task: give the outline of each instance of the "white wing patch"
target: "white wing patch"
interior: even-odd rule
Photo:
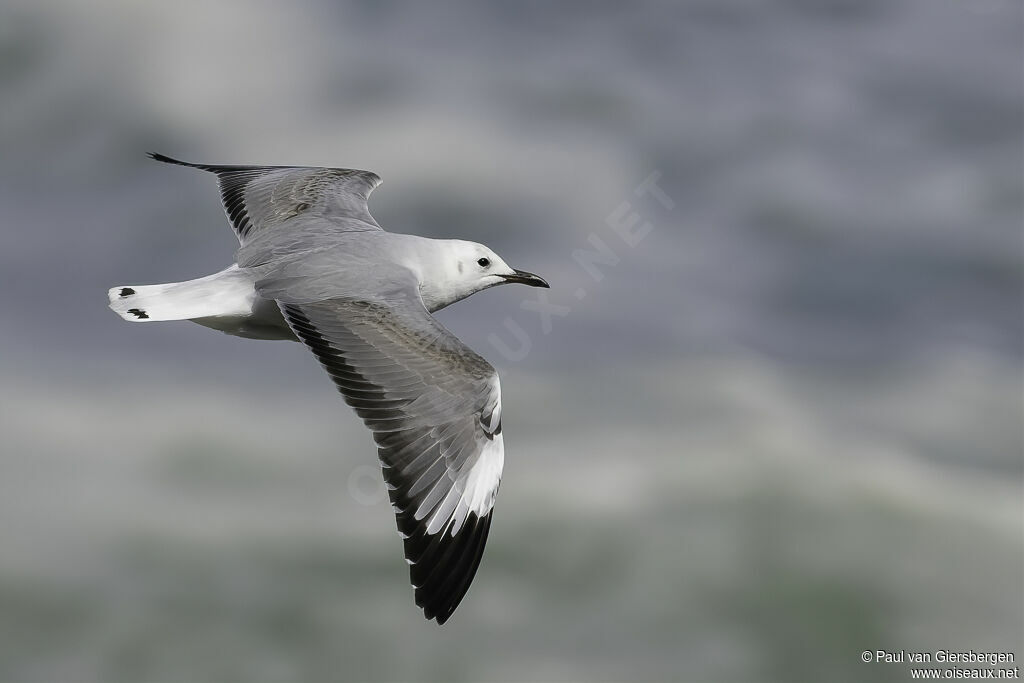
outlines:
[[[503,435],[499,433],[492,440],[488,440],[474,463],[464,475],[450,487],[444,500],[434,511],[427,523],[426,532],[432,535],[450,527],[450,535],[454,536],[460,531],[471,510],[479,517],[487,515],[493,507],[497,491],[500,484],[504,461]],[[438,486],[446,485],[440,482]]]
[[[438,494],[445,493],[443,500],[438,505],[436,497],[427,495],[414,515],[420,520],[433,510],[426,525],[426,533],[433,535],[447,528],[452,536],[456,535],[462,527],[471,511],[479,517],[487,515],[493,507],[497,491],[500,484],[504,462],[503,436],[500,429],[501,417],[500,384],[495,376],[493,391],[493,405],[487,424],[483,425],[490,437],[482,441],[481,449],[471,466],[460,471],[450,471],[436,483],[434,489]]]
[[[484,516],[492,509],[495,497],[501,478],[504,461],[503,435],[499,433],[493,439],[486,444],[477,461],[470,470],[466,478],[463,495],[469,506],[478,516]]]

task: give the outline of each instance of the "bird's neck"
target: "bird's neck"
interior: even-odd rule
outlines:
[[[478,282],[471,282],[459,271],[457,259],[453,258],[450,241],[417,237],[412,261],[409,265],[418,277],[420,294],[428,311],[434,312],[471,295],[480,289]]]

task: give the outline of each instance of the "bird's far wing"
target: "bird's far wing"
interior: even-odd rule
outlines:
[[[185,162],[152,152],[150,157],[158,161],[205,170],[216,174],[226,213],[240,242],[244,244],[257,235],[299,215],[319,217],[332,221],[334,230],[364,231],[381,229],[369,213],[367,202],[370,194],[381,182],[380,177],[373,172],[350,169],[310,167],[209,165]]]
[[[384,301],[334,299],[310,303],[277,302],[293,331],[315,354],[349,404],[373,432],[410,568],[416,601],[428,618],[444,624],[462,600],[479,566],[491,521],[491,513],[504,462],[499,378],[493,368],[429,315],[414,289]]]

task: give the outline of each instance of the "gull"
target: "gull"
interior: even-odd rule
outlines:
[[[238,337],[300,341],[315,355],[347,402],[373,434],[418,604],[426,618],[445,624],[464,597],[481,561],[504,463],[500,383],[495,369],[439,323],[431,314],[478,291],[509,283],[549,287],[540,276],[510,267],[486,245],[465,241],[385,232],[368,212],[368,196],[382,181],[374,172],[341,168],[191,164],[159,154],[148,155],[155,160],[215,173],[226,213],[240,243],[234,264],[215,274],[182,283],[113,287],[107,292],[111,309],[130,322],[188,320]]]

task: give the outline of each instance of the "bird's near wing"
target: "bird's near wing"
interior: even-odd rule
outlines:
[[[462,600],[479,566],[491,520],[491,512],[504,461],[499,380],[494,369],[429,315],[415,290],[380,301],[333,299],[327,301],[288,303],[272,284],[261,295],[275,298],[294,333],[313,351],[346,400],[373,432],[410,568],[416,601],[428,618],[444,624]]]
[[[150,157],[158,161],[210,171],[217,176],[225,210],[240,242],[244,244],[259,234],[299,215],[319,217],[331,221],[335,230],[360,231],[381,229],[369,212],[367,205],[369,195],[381,182],[380,177],[372,172],[350,169],[310,167],[210,165],[185,162],[151,152]]]

